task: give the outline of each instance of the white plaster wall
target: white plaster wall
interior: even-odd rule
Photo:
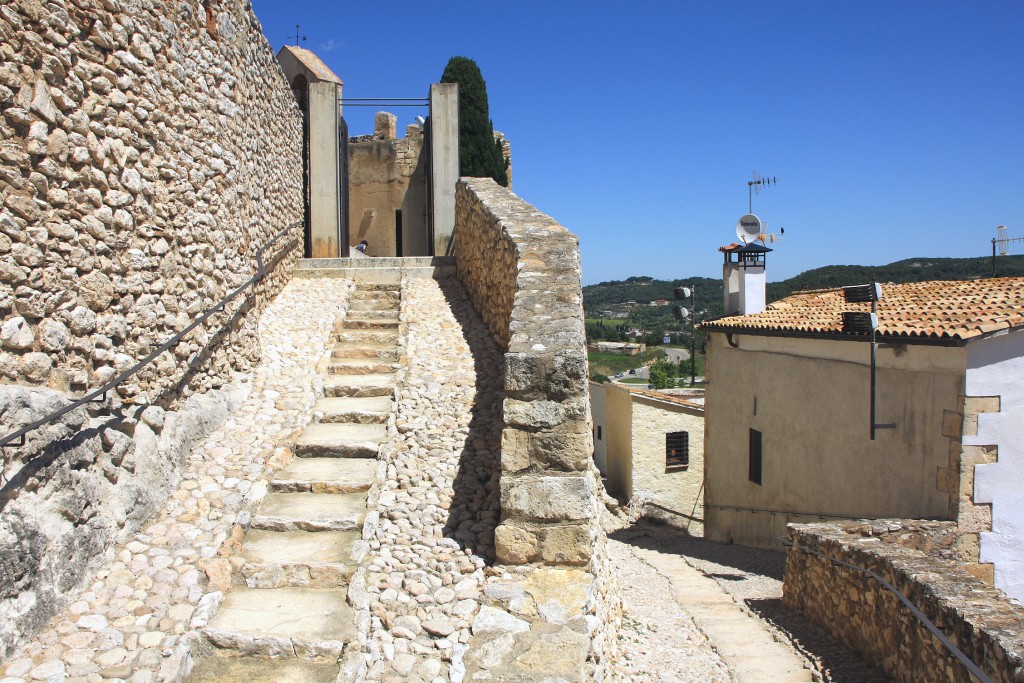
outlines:
[[[632,414],[632,474],[633,496],[641,496],[674,512],[664,518],[676,526],[685,527],[692,535],[703,536],[703,507],[700,501],[704,472],[704,415],[702,410],[688,408],[669,402],[633,395]],[[683,468],[666,468],[666,433],[684,431],[689,433],[689,467]]]
[[[979,413],[977,436],[964,436],[964,445],[997,445],[999,458],[996,463],[977,465],[975,471],[974,502],[992,504],[992,532],[981,533],[980,562],[994,563],[995,585],[1017,600],[1024,600],[1024,329],[1008,334],[972,342],[968,346],[966,389],[967,396],[1000,396],[1000,413]]]
[[[605,385],[591,382],[589,386],[591,412],[594,429],[594,451],[593,456],[595,464],[603,476],[607,476],[606,453],[606,447],[608,436],[608,427],[606,419],[605,394]],[[598,431],[600,427],[601,438],[598,438]]]

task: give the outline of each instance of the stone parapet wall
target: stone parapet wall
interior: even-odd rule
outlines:
[[[302,218],[301,115],[254,14],[244,0],[225,0],[203,4],[133,0],[54,0],[45,3],[18,1],[0,7],[0,377],[0,382],[41,385],[78,392],[101,385],[134,363],[255,273],[254,251],[280,229]],[[239,299],[121,389],[124,398],[143,393],[150,402],[171,390],[175,398],[223,384],[231,370],[246,370],[259,354],[248,306],[259,311],[284,284],[288,268],[275,269],[247,303]],[[284,267],[299,253],[294,239],[284,244]]]
[[[502,562],[517,564],[539,561],[550,564],[582,565],[591,561],[595,537],[597,493],[590,471],[591,438],[578,237],[490,179],[461,178],[456,189],[455,253],[458,275],[505,356],[502,448],[501,453],[501,522],[495,533],[496,554]]]
[[[1024,609],[1008,600],[1004,594],[957,567],[952,555],[955,548],[955,524],[951,522],[924,522],[916,520],[877,520],[869,521],[789,525],[789,540],[797,545],[878,574],[900,591],[993,681],[1024,681]],[[970,681],[975,680],[899,599],[872,577],[791,545],[787,554],[783,603],[788,607],[802,612],[847,645],[859,651],[898,681]]]

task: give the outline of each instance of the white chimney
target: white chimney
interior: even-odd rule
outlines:
[[[766,306],[766,285],[765,254],[773,250],[754,242],[742,246],[737,244],[719,248],[724,254],[723,276],[724,310],[726,315],[748,315],[762,312]]]

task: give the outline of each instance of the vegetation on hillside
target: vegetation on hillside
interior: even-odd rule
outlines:
[[[492,121],[489,116],[489,107],[485,81],[475,61],[466,57],[456,56],[450,59],[441,78],[441,83],[457,83],[459,87],[459,106],[460,128],[459,132],[460,176],[481,177],[490,177],[503,186],[508,186],[507,161],[503,155],[500,141],[494,138]]]

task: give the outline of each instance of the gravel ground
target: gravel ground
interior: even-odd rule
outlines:
[[[889,683],[889,679],[882,670],[865,662],[860,655],[848,648],[801,614],[784,608],[781,603],[785,553],[733,544],[721,544],[690,536],[667,527],[642,522],[611,535],[613,549],[622,556],[631,556],[630,546],[652,548],[684,556],[688,563],[715,580],[737,601],[747,606],[754,618],[759,618],[766,622],[800,654],[807,659],[823,681],[830,683]],[[636,602],[630,601],[626,611],[627,617],[640,623],[659,620],[657,610],[668,608],[660,604],[667,601],[655,597],[665,595],[663,590],[650,590],[653,568],[647,567],[647,574],[638,573],[639,580],[620,581],[624,585],[640,586]],[[681,676],[677,678],[628,678],[623,680],[649,681],[660,680],[716,680],[686,678]],[[667,586],[667,579],[659,575],[655,578]],[[660,638],[656,644],[662,648]]]

